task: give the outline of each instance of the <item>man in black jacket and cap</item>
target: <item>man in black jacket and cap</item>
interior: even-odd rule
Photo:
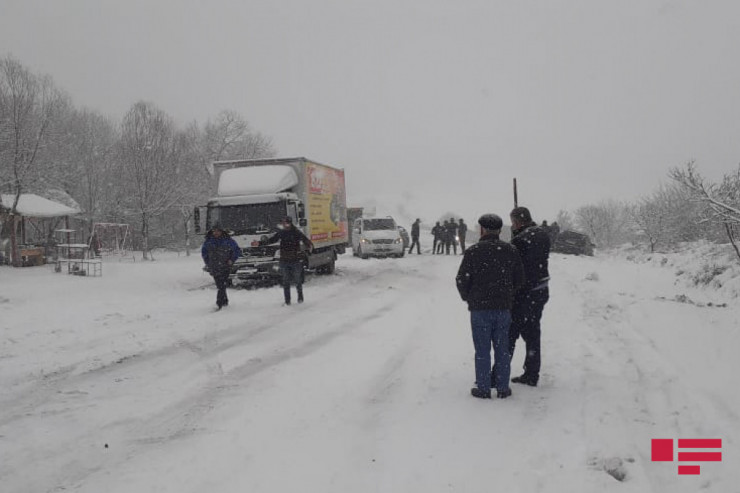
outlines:
[[[433,237],[433,246],[432,253],[435,254],[441,253],[441,248],[444,242],[443,238],[444,228],[438,220],[435,226],[431,230]]]
[[[302,287],[304,275],[303,270],[303,263],[304,255],[301,249],[301,244],[305,245],[309,250],[313,250],[313,244],[299,229],[295,227],[291,217],[287,215],[284,219],[282,224],[283,228],[270,238],[259,242],[259,246],[268,245],[280,241],[280,267],[282,275],[282,281],[284,292],[284,298],[286,306],[291,304],[291,293],[290,286],[292,282],[296,285],[298,303],[303,303],[304,300]]]
[[[512,223],[512,243],[517,249],[521,257],[524,268],[526,281],[524,285],[516,294],[512,310],[512,322],[510,332],[510,352],[513,357],[516,341],[520,335],[525,343],[526,353],[523,374],[513,378],[512,382],[533,386],[538,384],[541,362],[540,340],[541,336],[540,322],[544,307],[549,298],[549,278],[548,263],[551,244],[549,234],[533,221],[530,211],[525,207],[517,207],[511,211],[510,216]]]
[[[471,395],[478,398],[490,398],[492,382],[496,389],[498,398],[507,398],[512,394],[509,385],[510,370],[509,329],[511,321],[511,310],[514,294],[521,286],[524,279],[523,268],[520,257],[515,247],[500,240],[499,235],[504,222],[496,214],[486,214],[480,217],[481,237],[479,242],[466,250],[456,278],[457,287],[461,297],[467,303],[471,318],[472,333],[475,350],[476,387],[471,389]],[[493,343],[495,366],[495,376],[491,379],[491,347]]]
[[[454,218],[450,218],[449,222],[445,222],[446,234],[446,239],[445,244],[446,254],[449,255],[450,253],[450,247],[453,246],[455,256],[457,252],[457,223],[455,223]]]
[[[461,249],[461,254],[464,254],[466,249],[466,245],[465,243],[467,231],[467,226],[463,219],[460,217],[458,227],[458,235],[460,243]]]
[[[410,255],[415,245],[417,249],[417,254],[421,254],[420,249],[419,237],[420,235],[420,220],[418,217],[411,227],[411,237],[412,241],[408,251]]]

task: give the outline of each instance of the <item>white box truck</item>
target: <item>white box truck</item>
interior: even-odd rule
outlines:
[[[231,234],[242,250],[243,256],[234,265],[231,277],[233,283],[249,285],[269,284],[279,280],[279,245],[251,246],[258,240],[269,238],[277,231],[279,225],[286,216],[293,218],[293,222],[314,244],[313,253],[306,252],[306,267],[321,273],[333,273],[337,256],[345,252],[348,241],[348,229],[344,170],[321,164],[302,157],[290,158],[242,160],[213,162],[216,193],[208,202],[206,208],[206,230],[218,223]],[[196,208],[196,228],[200,223],[200,208]]]

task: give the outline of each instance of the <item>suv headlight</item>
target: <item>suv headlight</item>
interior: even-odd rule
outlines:
[[[396,243],[401,243],[403,242],[402,237],[401,239],[400,237],[396,239],[395,242]]]

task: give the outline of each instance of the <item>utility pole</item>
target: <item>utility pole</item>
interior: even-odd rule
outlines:
[[[517,183],[517,179],[515,178],[513,178],[513,190],[514,202],[514,206],[515,208],[518,207],[518,200]]]

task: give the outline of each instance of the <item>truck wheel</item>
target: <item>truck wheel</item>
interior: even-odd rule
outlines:
[[[333,258],[330,263],[325,265],[324,268],[323,273],[327,275],[331,275],[334,274],[335,270],[335,261]]]

